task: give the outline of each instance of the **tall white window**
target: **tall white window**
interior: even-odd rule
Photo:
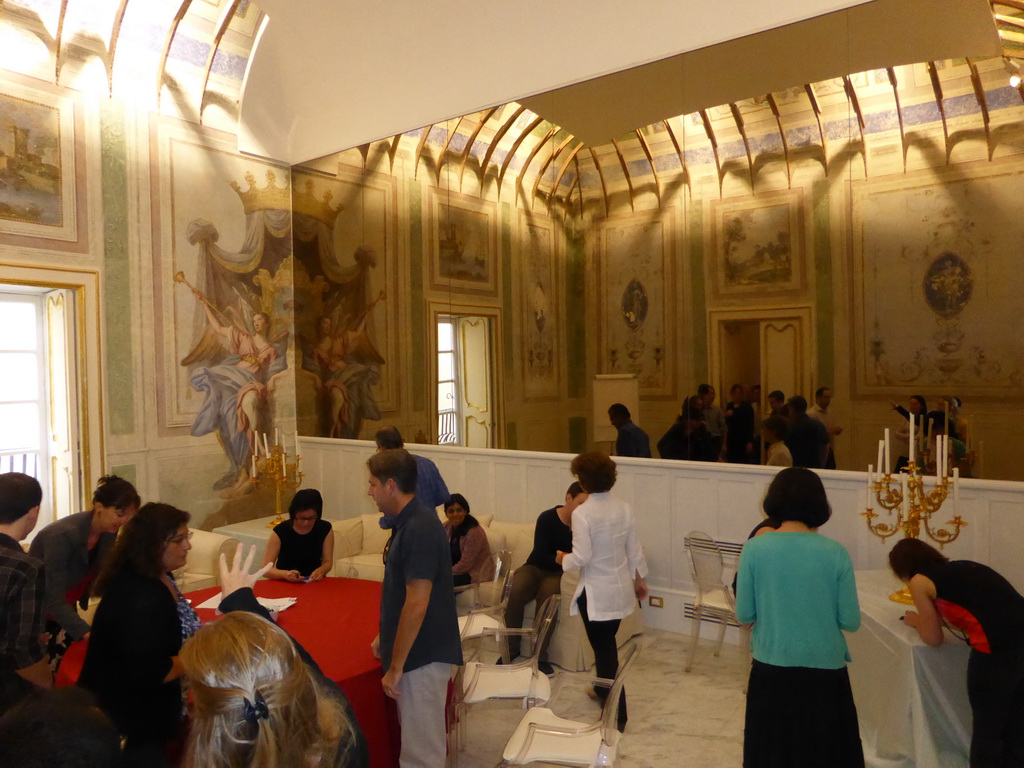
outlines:
[[[46,486],[49,447],[48,422],[47,343],[44,327],[44,298],[41,294],[8,292],[0,292],[0,370],[3,374],[0,378],[0,473],[14,471],[32,475]]]
[[[461,445],[459,428],[460,422],[460,405],[457,361],[458,357],[456,326],[454,319],[450,317],[441,317],[438,321],[437,329],[438,345],[437,377],[438,381],[438,444]]]

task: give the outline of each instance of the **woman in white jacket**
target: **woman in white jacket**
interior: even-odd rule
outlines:
[[[588,500],[575,510],[572,522],[573,550],[569,553],[559,552],[556,559],[565,571],[580,569],[580,578],[570,606],[570,615],[581,615],[588,638],[595,655],[596,675],[601,678],[614,679],[618,670],[618,651],[615,637],[622,619],[637,609],[636,601],[645,599],[648,592],[644,578],[647,573],[647,565],[639,543],[633,514],[629,505],[609,494],[616,480],[616,465],[608,455],[596,451],[579,454],[571,463],[571,471],[589,494]],[[624,730],[627,717],[624,692],[620,700],[618,716],[619,731]],[[602,688],[594,691],[599,698],[606,698],[608,691]]]

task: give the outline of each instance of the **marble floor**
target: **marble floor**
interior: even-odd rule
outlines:
[[[702,642],[691,674],[683,671],[689,636],[651,629],[644,634],[642,650],[626,681],[630,720],[619,745],[619,755],[616,765],[622,768],[662,768],[680,766],[691,768],[738,768],[742,762],[742,739],[745,698],[742,690],[746,674],[738,646],[725,644],[718,659],[713,656],[713,642]],[[459,768],[491,768],[499,763],[504,746],[521,718],[522,710],[515,702],[493,702],[472,707],[466,726],[466,745],[459,758]],[[587,697],[582,682],[570,675],[559,687],[552,707],[558,715],[584,721],[596,721],[600,708]]]

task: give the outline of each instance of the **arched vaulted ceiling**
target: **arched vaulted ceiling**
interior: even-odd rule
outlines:
[[[854,142],[868,172],[868,144],[878,135],[898,130],[905,163],[916,126],[941,122],[947,162],[959,138],[948,124],[968,113],[980,121],[990,153],[996,141],[991,134],[992,113],[1024,101],[1024,85],[1010,90],[1003,62],[1024,62],[1024,0],[992,1],[989,12],[1005,58],[926,61],[917,65],[893,66],[757,93],[625,131],[605,143],[588,143],[539,112],[543,99],[498,105],[359,147],[364,161],[393,163],[400,147],[415,158],[416,174],[431,174],[436,184],[444,171],[462,187],[471,182],[487,194],[514,180],[513,194],[530,205],[539,200],[581,210],[586,204],[608,210],[611,194],[652,195],[660,202],[668,184],[690,184],[689,166],[714,166],[720,185],[727,176],[744,177],[753,189],[764,166],[780,162],[791,177],[794,160],[812,157],[827,170],[837,144]],[[160,112],[228,130],[238,130],[239,106],[246,69],[266,16],[252,0],[0,0],[0,67],[85,91],[117,94]],[[950,86],[969,81],[970,91]]]

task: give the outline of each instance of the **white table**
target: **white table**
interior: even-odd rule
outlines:
[[[890,601],[887,596],[901,586],[889,571],[857,571],[856,576],[862,619],[860,630],[847,636],[852,659],[849,669],[867,765],[872,768],[964,768],[968,765],[971,719],[966,687],[966,671],[969,647],[946,631],[946,644],[938,648],[929,647],[921,641],[915,629],[905,626],[899,619],[910,607]]]
[[[275,515],[213,528],[213,532],[238,539],[243,545],[245,554],[251,545],[255,545],[257,549],[255,561],[257,564],[261,563],[272,528],[267,525],[275,519]]]

